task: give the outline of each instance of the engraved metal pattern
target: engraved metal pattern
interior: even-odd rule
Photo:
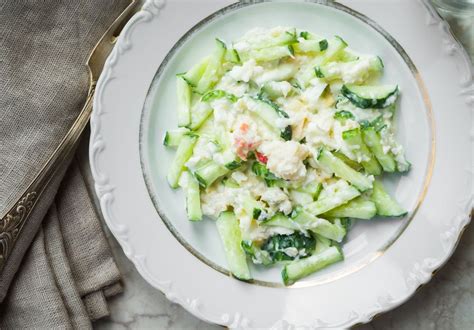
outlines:
[[[30,192],[20,199],[15,206],[5,217],[0,220],[0,269],[2,269],[12,250],[12,249],[29,213],[33,207],[37,199],[37,192]]]

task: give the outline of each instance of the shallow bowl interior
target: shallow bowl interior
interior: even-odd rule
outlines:
[[[175,151],[166,149],[161,142],[165,131],[176,127],[176,102],[175,75],[188,69],[200,59],[212,51],[215,37],[228,41],[235,40],[252,27],[292,26],[329,37],[335,35],[341,36],[348,42],[350,47],[360,52],[379,55],[384,61],[385,71],[382,82],[399,84],[402,94],[397,115],[397,138],[405,146],[408,159],[413,163],[412,170],[406,175],[386,175],[384,180],[390,192],[411,212],[403,219],[374,219],[370,221],[356,221],[344,245],[345,261],[327,268],[299,282],[300,287],[334,280],[366,265],[384,252],[403,233],[420,202],[429,166],[431,147],[431,130],[428,112],[419,89],[415,70],[387,39],[367,23],[347,12],[323,5],[307,2],[296,3],[270,2],[247,6],[243,5],[219,12],[192,29],[171,51],[159,69],[150,87],[143,110],[140,137],[140,148],[143,172],[150,195],[161,218],[176,237],[188,250],[210,266],[221,272],[227,272],[225,257],[215,225],[210,218],[196,224],[187,220],[184,196],[181,190],[173,190],[167,185],[166,176]],[[281,285],[280,267],[264,268],[252,266],[252,273],[258,285]]]

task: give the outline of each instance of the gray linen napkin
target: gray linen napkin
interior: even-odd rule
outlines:
[[[82,108],[85,99],[88,83],[87,70],[84,63],[93,46],[130,0],[76,0],[10,1],[0,0],[0,214],[5,213],[26,188],[59,143]],[[86,167],[85,160],[74,159],[70,168],[62,168],[39,203],[39,207],[27,223],[0,278],[0,328],[55,327],[90,327],[90,321],[108,314],[105,298],[121,291],[119,280],[120,275],[115,265],[92,204],[80,168]]]

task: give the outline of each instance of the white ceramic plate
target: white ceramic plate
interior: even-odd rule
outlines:
[[[277,1],[251,4],[228,1],[151,1],[128,23],[105,67],[98,85],[92,122],[91,165],[105,219],[126,253],[146,280],[194,314],[207,321],[232,327],[268,327],[272,326],[345,327],[370,320],[373,316],[396,306],[409,298],[418,287],[429,280],[433,271],[440,267],[452,253],[462,230],[468,222],[472,203],[472,121],[470,109],[474,100],[471,69],[465,54],[451,36],[445,24],[425,2],[408,0],[379,4],[362,1],[344,1],[344,5],[329,2]],[[326,35],[342,35],[355,50],[381,55],[386,66],[384,80],[398,83],[402,90],[397,136],[405,147],[414,168],[407,176],[386,178],[389,189],[411,213],[402,220],[378,220],[356,223],[344,247],[345,261],[313,275],[288,288],[282,287],[278,266],[271,270],[252,268],[254,283],[242,283],[228,276],[224,254],[214,225],[210,219],[196,224],[186,220],[183,193],[169,189],[165,176],[174,153],[163,148],[161,141],[164,131],[176,126],[174,74],[183,71],[209,52],[215,36],[232,41],[253,26],[294,26]],[[403,24],[395,18],[404,16]]]

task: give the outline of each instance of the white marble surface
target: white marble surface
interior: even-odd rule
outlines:
[[[376,317],[371,323],[357,326],[358,329],[419,329],[466,330],[474,329],[474,226],[472,225],[466,229],[457,249],[453,256],[428,284],[418,290],[414,296],[406,303],[394,310]],[[93,325],[98,329],[221,329],[220,326],[208,324],[199,320],[190,314],[181,307],[169,302],[163,294],[152,287],[142,279],[110,233],[106,230],[114,254],[123,276],[124,292],[110,300],[110,317],[98,321]],[[473,58],[473,48],[472,31],[472,20],[469,18],[467,31],[463,30],[462,35],[471,37],[460,39],[468,40],[467,48]],[[467,22],[464,20],[454,19],[455,22]],[[449,20],[453,23],[453,18],[446,15]],[[454,25],[455,31],[460,27]]]

